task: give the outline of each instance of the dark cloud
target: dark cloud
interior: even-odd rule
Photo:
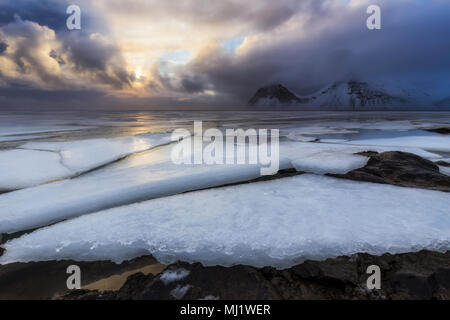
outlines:
[[[278,39],[276,35],[261,35],[261,39],[243,55],[232,55],[226,54],[218,48],[214,48],[194,58],[183,72],[192,75],[203,75],[207,82],[211,83],[216,91],[222,93],[230,99],[223,104],[244,102],[257,88],[270,83],[281,82],[300,93],[307,94],[333,82],[341,80],[351,74],[361,79],[387,79],[434,90],[436,94],[449,95],[448,87],[450,80],[450,55],[446,54],[450,49],[450,19],[450,2],[408,2],[404,1],[392,2],[382,1],[382,30],[371,31],[366,28],[366,7],[362,6],[359,10],[336,10],[332,8],[317,7],[318,0],[314,4],[308,11],[308,22],[298,33],[284,34],[285,39]]]
[[[207,89],[207,85],[205,82],[205,80],[198,76],[193,76],[189,77],[184,77],[181,82],[182,86],[184,90],[185,91],[189,93],[195,93],[202,92]]]
[[[226,52],[221,45],[221,34],[217,35],[217,44],[205,43],[205,48],[185,65],[180,66],[168,73],[161,72],[155,64],[146,87],[156,98],[143,99],[127,96],[129,103],[179,103],[231,105],[245,103],[256,89],[267,84],[280,82],[304,95],[350,75],[363,79],[386,79],[415,85],[435,95],[449,96],[450,78],[450,19],[450,3],[446,1],[435,1],[377,0],[382,9],[382,30],[371,31],[366,28],[366,5],[345,7],[345,1],[314,0],[247,1],[235,0],[211,1],[199,7],[198,0],[175,1],[145,0],[126,1],[108,0],[103,6],[125,20],[152,14],[152,21],[178,21],[195,26],[201,32],[202,28],[226,31],[234,27],[238,35],[247,37],[239,53]],[[10,43],[7,52],[3,35],[0,44],[0,52],[12,60],[24,75],[35,74],[40,83],[55,84],[55,90],[68,95],[70,85],[62,75],[56,75],[36,54],[43,44],[42,33],[55,30],[54,40],[57,45],[45,51],[46,57],[57,61],[60,67],[79,80],[84,81],[86,86],[107,85],[116,89],[129,87],[137,78],[127,71],[120,47],[108,38],[107,26],[102,24],[102,13],[89,10],[89,2],[82,0],[82,31],[68,31],[65,25],[67,16],[65,12],[69,0],[3,0],[0,4],[0,28],[13,39],[25,38],[24,42]],[[22,92],[26,98],[59,101],[65,95],[37,89],[17,89],[25,83],[8,79],[0,72],[0,82],[8,84],[0,94],[9,101],[14,98],[11,92]],[[110,99],[126,101],[101,94],[101,90],[86,91],[86,101],[103,104],[99,99],[112,103]],[[83,90],[74,85],[75,96],[83,99]],[[214,90],[215,96],[203,94],[208,90]],[[47,26],[48,30],[37,27]],[[22,17],[15,20],[14,15]]]
[[[7,49],[8,48],[8,44],[5,42],[1,42],[0,40],[0,54],[4,53]]]
[[[15,15],[19,16],[24,20],[32,21],[37,23],[42,26],[46,26],[58,33],[61,32],[71,32],[67,30],[66,21],[69,15],[66,12],[68,6],[72,4],[78,4],[82,11],[82,28],[81,32],[91,32],[95,29],[98,33],[107,30],[103,27],[103,23],[102,15],[92,9],[89,1],[81,0],[75,2],[71,0],[1,0],[0,5],[0,26],[9,24],[15,20]]]
[[[57,37],[53,30],[34,22],[25,20],[16,15],[14,21],[0,28],[0,32],[14,43],[14,50],[8,53],[8,57],[16,66],[22,75],[28,75],[30,80],[35,79],[36,84],[39,88],[42,82],[47,85],[51,85],[56,89],[62,89],[79,84],[73,83],[67,77],[74,73],[80,80],[84,78],[84,85],[93,84],[91,85],[105,84],[116,88],[120,88],[130,85],[132,77],[127,71],[120,51],[116,44],[110,42],[104,37],[99,34],[88,34],[76,32],[65,33],[64,36]],[[64,73],[56,70],[49,61],[49,57],[56,60],[60,66],[66,65]],[[47,49],[50,45],[55,48]]]
[[[116,88],[121,88],[130,84],[133,77],[124,68],[124,62],[121,56],[120,50],[115,44],[111,43],[105,38],[99,35],[85,35],[74,33],[64,38],[64,50],[69,60],[79,72],[91,74],[97,79],[104,83],[110,84]]]

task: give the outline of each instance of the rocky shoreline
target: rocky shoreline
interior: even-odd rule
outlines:
[[[415,253],[375,256],[367,254],[359,254],[349,257],[341,257],[319,261],[308,261],[284,270],[279,270],[270,267],[258,268],[240,265],[231,267],[205,267],[198,263],[191,264],[183,262],[178,262],[170,265],[161,273],[157,275],[138,273],[129,276],[125,284],[118,291],[77,290],[61,297],[61,299],[166,299],[229,299],[233,300],[266,299],[393,299],[450,299],[450,252],[442,253],[425,251]],[[368,290],[366,283],[369,276],[366,272],[369,265],[378,265],[381,270],[381,290]]]
[[[384,299],[435,299],[450,300],[450,251],[443,253],[425,250],[418,252],[377,256],[362,253],[319,261],[307,261],[289,268],[280,270],[270,267],[257,268],[251,266],[239,265],[230,267],[216,266],[204,266],[198,263],[177,262],[163,267],[151,256],[145,256],[118,264],[108,261],[83,262],[69,261],[56,261],[17,263],[0,266],[0,299],[15,299],[128,300],[219,299],[234,300],[337,299],[377,300]],[[67,266],[77,264],[82,269],[82,289],[70,291],[66,288]],[[371,265],[378,265],[381,271],[381,289],[368,290],[366,283],[369,275],[366,268]],[[89,284],[96,283],[100,280],[127,273],[119,290],[110,290]],[[138,270],[157,266],[160,272],[148,272],[144,273]]]
[[[356,169],[345,174],[329,174],[334,177],[353,180],[395,185],[405,187],[411,187],[450,192],[450,176],[441,173],[437,164],[431,161],[410,153],[395,151],[379,153],[371,152],[358,153],[370,157],[366,165],[360,169]],[[438,165],[449,166],[448,162],[440,161]]]

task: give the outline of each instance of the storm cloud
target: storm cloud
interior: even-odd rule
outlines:
[[[366,6],[362,5],[346,10],[340,10],[334,6],[317,8],[312,6],[309,11],[303,11],[297,18],[298,30],[292,30],[289,25],[284,32],[282,27],[278,30],[254,35],[247,38],[235,54],[226,54],[218,45],[202,52],[191,61],[182,72],[192,78],[192,74],[200,74],[204,76],[203,81],[214,84],[214,89],[235,98],[233,102],[244,101],[260,86],[280,82],[303,94],[308,94],[322,87],[350,76],[363,80],[378,79],[409,85],[413,85],[439,94],[450,95],[448,91],[450,76],[450,56],[443,53],[450,52],[450,23],[448,19],[450,12],[450,4],[442,2],[408,1],[383,2],[383,25],[381,30],[371,31],[366,28]],[[302,16],[308,16],[307,22],[302,21]]]
[[[450,22],[450,2],[441,0],[380,0],[376,2],[382,9],[382,30],[368,30],[366,26],[368,0],[247,0],[213,0],[206,2],[198,0],[175,1],[139,0],[123,1],[119,0],[79,1],[83,16],[82,31],[70,31],[65,27],[67,0],[45,0],[41,1],[21,0],[4,0],[0,6],[0,85],[4,103],[12,103],[13,95],[7,92],[27,91],[26,98],[58,102],[64,96],[55,92],[66,92],[65,96],[79,95],[80,105],[84,99],[93,105],[115,104],[146,105],[243,105],[259,87],[274,83],[281,83],[301,94],[308,94],[332,83],[351,77],[366,81],[371,79],[402,86],[418,88],[434,96],[436,100],[450,96]]]

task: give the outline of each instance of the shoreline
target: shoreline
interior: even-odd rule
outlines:
[[[20,263],[14,263],[0,266],[0,299],[82,299],[132,300],[187,299],[194,300],[209,297],[220,299],[242,300],[317,299],[376,299],[437,299],[450,300],[450,250],[444,253],[424,250],[414,252],[376,256],[364,253],[327,259],[322,261],[309,260],[286,269],[278,269],[271,267],[258,268],[246,265],[237,265],[229,267],[215,266],[204,266],[199,263],[176,262],[166,266],[161,264],[151,256],[144,256],[117,264],[110,261],[98,261],[84,262],[68,260]],[[82,272],[82,289],[70,291],[65,287],[67,278],[66,269],[71,264],[79,265]],[[367,278],[371,275],[366,272],[369,265],[378,265],[381,270],[381,290],[368,290],[366,286]],[[170,281],[166,281],[164,274],[181,272],[185,272],[185,276],[175,277]],[[186,288],[183,295],[174,294],[176,288]]]

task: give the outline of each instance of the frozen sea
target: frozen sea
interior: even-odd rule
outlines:
[[[231,265],[241,263],[256,265],[288,266],[309,258],[319,259],[362,252],[375,254],[415,251],[423,249],[446,250],[450,247],[450,193],[338,179],[324,175],[328,173],[344,173],[364,166],[369,158],[355,153],[366,151],[403,151],[413,153],[432,161],[450,162],[450,136],[426,130],[440,128],[450,128],[450,112],[314,112],[292,111],[202,111],[183,111],[0,112],[0,232],[3,236],[2,245],[6,250],[0,258],[0,263],[62,259],[87,260],[109,259],[118,262],[149,253],[165,264],[179,259],[210,264]],[[202,120],[204,129],[280,129],[280,169],[295,169],[306,174],[268,181],[239,184],[261,177],[261,165],[229,165],[175,164],[171,159],[171,150],[180,142],[171,140],[172,130],[184,128],[192,132],[193,122]],[[441,173],[450,174],[448,167],[440,167]]]

